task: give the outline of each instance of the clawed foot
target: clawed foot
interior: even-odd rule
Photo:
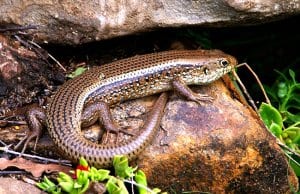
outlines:
[[[81,117],[82,126],[89,126],[97,121],[103,126],[106,131],[106,135],[102,139],[102,143],[104,143],[104,144],[108,142],[108,139],[109,133],[113,133],[117,134],[117,140],[119,135],[119,133],[123,133],[127,135],[133,136],[134,134],[131,133],[127,130],[130,128],[125,129],[116,124],[113,120],[113,118],[111,114],[109,106],[104,102],[100,101],[87,105],[89,106],[86,106]]]
[[[213,98],[211,96],[204,94],[196,93],[191,90],[185,83],[184,81],[183,81],[179,78],[175,79],[174,79],[172,83],[175,91],[176,91],[181,95],[185,97],[189,100],[196,102],[201,105],[204,101],[212,102]]]
[[[27,148],[28,145],[30,141],[32,141],[35,137],[34,151],[36,150],[36,145],[37,145],[39,138],[40,140],[41,130],[39,131],[31,131],[16,145],[14,149],[17,150],[20,148],[23,143],[24,143],[21,153],[22,154],[24,153]]]
[[[119,128],[111,130],[110,128],[110,130],[106,129],[105,138],[102,139],[102,143],[104,143],[104,144],[108,143],[108,137],[110,133],[115,133],[116,135],[116,141],[114,142],[118,143],[119,141],[119,134],[122,133],[130,136],[134,136],[135,134],[128,131],[131,131],[132,128],[130,127],[125,127],[125,129],[123,128]]]
[[[203,101],[204,102],[212,102],[213,100],[214,99],[210,96],[205,94],[195,93],[191,93],[193,94],[188,97],[189,99],[190,100],[196,102],[201,105]]]

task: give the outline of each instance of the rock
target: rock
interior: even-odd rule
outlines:
[[[281,149],[277,144],[275,139],[266,128],[255,112],[248,106],[227,90],[223,82],[220,80],[209,85],[195,89],[199,92],[208,94],[214,98],[213,103],[206,103],[201,106],[193,102],[181,100],[173,96],[167,105],[161,125],[163,130],[159,130],[159,134],[153,142],[139,157],[137,161],[138,166],[146,173],[150,187],[157,187],[165,191],[180,193],[187,191],[196,192],[223,193],[289,193],[293,187],[296,191],[298,187],[297,178],[289,166],[285,156]]]
[[[26,183],[22,181],[11,178],[8,178],[0,177],[0,194],[16,194],[25,193],[36,194],[40,194],[45,193],[37,188],[37,187],[28,183]]]
[[[6,113],[17,107],[34,102],[41,101],[41,99],[37,99],[40,93],[46,94],[51,89],[50,87],[57,79],[58,75],[63,73],[57,73],[51,65],[47,62],[42,49],[35,48],[31,48],[21,45],[21,43],[11,38],[0,35],[0,97],[1,95],[0,104],[0,117],[6,116]]]
[[[1,53],[0,58],[0,76],[3,80],[7,80],[9,81],[17,76],[22,73],[22,66],[15,60],[15,56],[16,54],[21,55],[22,52],[21,49],[15,48],[10,47],[9,44],[13,45],[12,44],[10,41],[3,36],[0,35],[0,49]],[[27,52],[30,53],[30,51]]]
[[[29,0],[22,3],[17,1],[4,0],[0,2],[0,24],[7,24],[25,26],[36,26],[36,29],[29,30],[28,33],[33,35],[35,41],[40,42],[49,42],[65,44],[78,44],[111,38],[134,33],[152,30],[157,28],[166,27],[175,27],[191,25],[222,26],[263,23],[297,14],[300,12],[300,2],[296,0],[269,0],[265,1],[261,0],[229,0],[207,1],[203,0],[195,1],[180,0],[164,1],[159,0],[153,1],[139,1],[135,0],[121,1],[88,1],[84,2],[76,0],[76,1],[38,1]]]

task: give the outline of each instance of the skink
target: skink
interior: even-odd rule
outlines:
[[[131,138],[128,143],[112,145],[104,145],[90,142],[81,135],[81,118],[84,113],[82,109],[95,102],[100,102],[109,106],[116,103],[131,99],[134,99],[159,93],[175,89],[190,100],[198,101],[212,99],[205,95],[193,93],[186,85],[196,84],[197,85],[207,84],[216,80],[225,74],[231,71],[237,63],[235,58],[218,50],[184,50],[180,51],[169,51],[136,56],[106,64],[99,67],[92,68],[78,77],[68,81],[58,89],[52,98],[46,112],[48,130],[56,145],[70,160],[77,161],[82,156],[92,165],[99,167],[103,167],[111,165],[114,155],[121,154],[133,158],[137,156],[151,141],[159,124],[163,108],[167,97],[163,93],[153,109],[154,109],[146,122],[144,128],[140,134]],[[107,117],[103,116],[103,123]]]

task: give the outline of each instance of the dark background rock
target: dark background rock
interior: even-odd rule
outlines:
[[[201,0],[197,1],[179,0],[163,1],[165,0],[147,1],[138,1],[134,0],[122,1],[83,1],[79,0],[73,1],[35,1],[29,0],[25,1],[7,0],[0,1],[0,24],[5,24],[25,26],[36,26],[36,29],[27,32],[33,36],[35,41],[40,42],[44,42],[66,44],[78,44],[111,38],[139,32],[143,32],[164,27],[177,27],[191,25],[213,26],[217,27],[247,25],[263,23],[288,17],[300,13],[300,2],[296,0],[224,0]]]
[[[5,37],[0,35],[0,105],[0,117],[3,116],[12,109],[36,102],[38,103],[42,101],[41,95],[46,95],[54,88],[50,87],[56,83],[63,83],[65,79],[63,73],[57,72],[54,68],[41,53],[42,49],[37,50],[23,45],[17,40],[11,37]]]

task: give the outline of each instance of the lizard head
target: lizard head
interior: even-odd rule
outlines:
[[[201,85],[210,83],[218,79],[229,72],[233,70],[237,64],[237,60],[232,56],[219,51],[211,50],[213,51],[207,51],[208,53],[204,55],[198,56],[200,57],[194,57],[193,59],[187,60],[188,62],[186,71],[189,71],[189,73],[184,73],[183,71],[181,78],[188,84],[192,84]]]

